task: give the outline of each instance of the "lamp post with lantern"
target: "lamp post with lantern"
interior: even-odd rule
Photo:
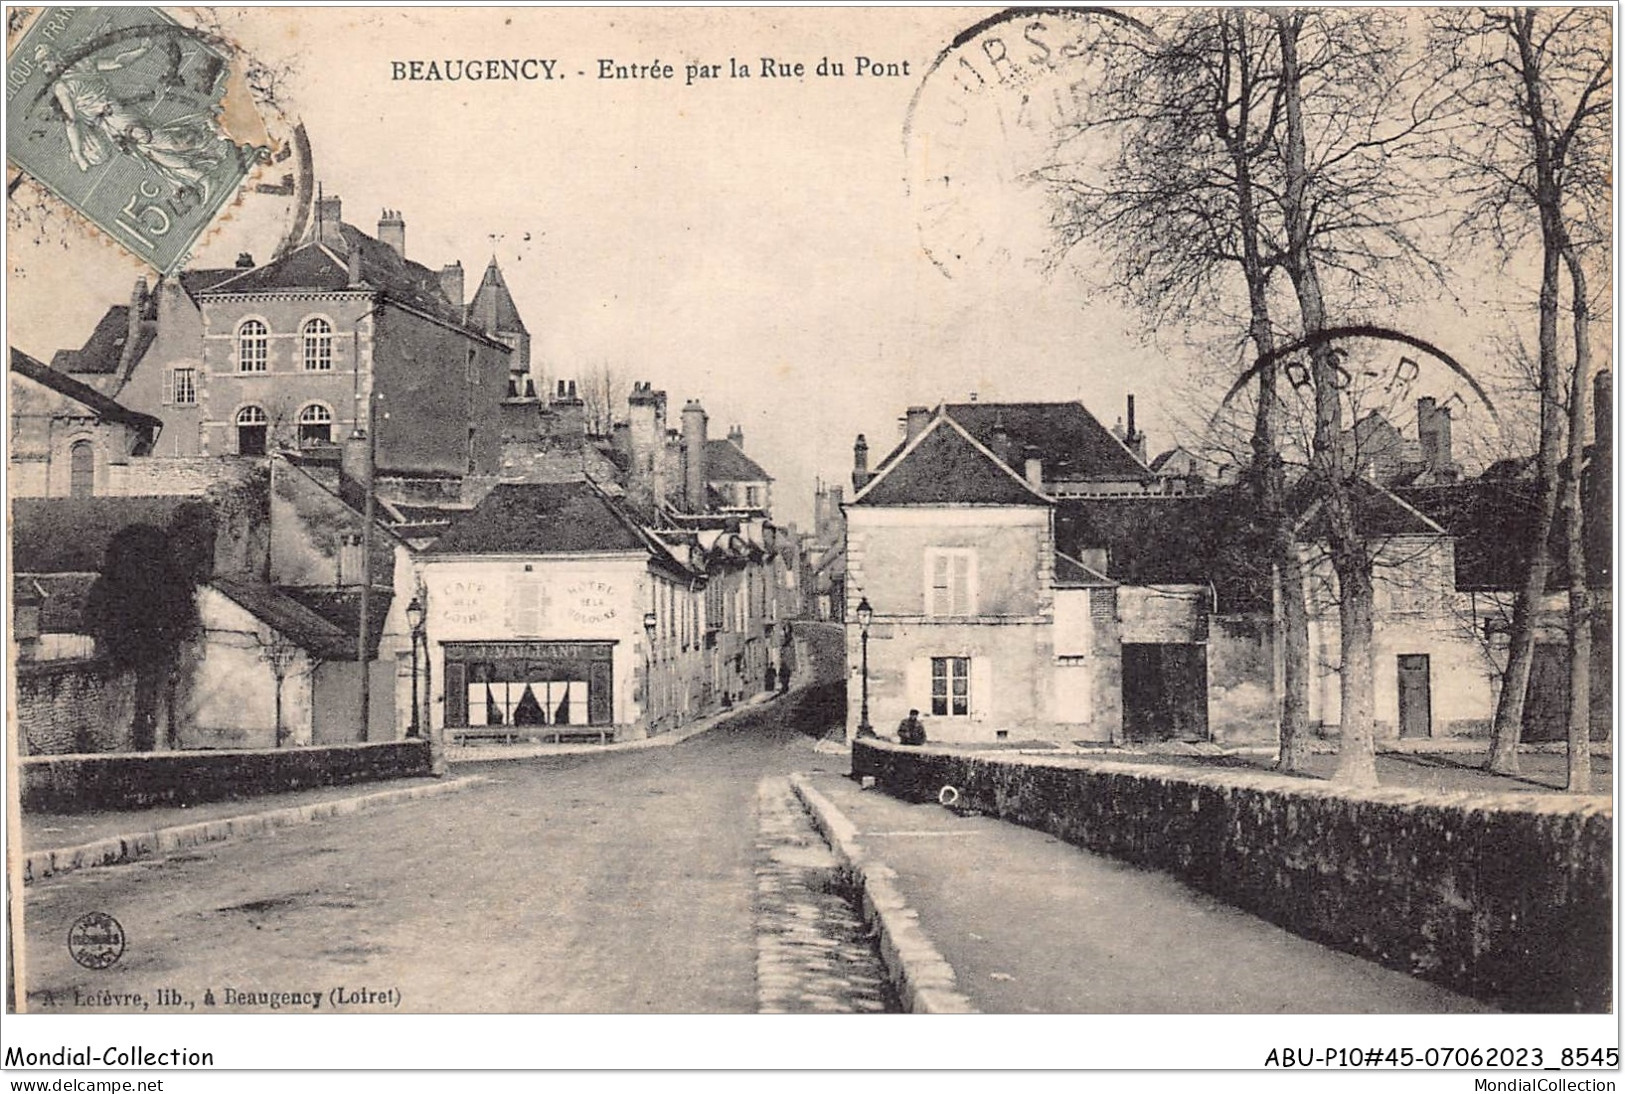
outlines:
[[[861,598],[856,610],[860,631],[862,691],[860,720],[857,729],[857,736],[873,736],[873,729],[870,723],[869,708],[869,676],[868,653],[869,632],[873,617],[873,610],[866,597]]]
[[[423,737],[420,713],[419,648],[422,637],[425,618],[425,613],[421,600],[415,595],[405,608],[405,615],[410,628],[412,677],[411,720],[407,737],[414,739]]]

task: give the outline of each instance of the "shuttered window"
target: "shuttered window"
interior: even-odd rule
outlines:
[[[973,550],[932,548],[926,550],[925,569],[927,584],[925,593],[927,616],[937,617],[970,616],[976,613],[975,555]]]
[[[946,717],[962,717],[970,715],[970,657],[935,657],[931,659],[932,675],[931,712],[933,716]]]

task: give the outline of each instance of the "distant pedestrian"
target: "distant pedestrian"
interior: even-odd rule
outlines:
[[[919,711],[911,708],[908,715],[898,726],[897,736],[900,743],[906,745],[922,745],[926,743],[926,733],[918,717]]]

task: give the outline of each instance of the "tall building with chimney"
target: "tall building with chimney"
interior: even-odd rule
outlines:
[[[497,473],[501,460],[500,409],[517,356],[528,371],[529,337],[494,260],[472,304],[463,304],[460,263],[434,271],[407,257],[406,223],[400,211],[385,209],[372,236],[344,221],[340,197],[318,198],[313,225],[301,245],[261,266],[243,254],[234,268],[187,270],[150,288],[139,280],[129,303],[110,310],[81,350],[59,352],[52,365],[165,424],[156,456],[260,456],[277,449],[333,454],[349,439],[365,437],[371,424],[379,474],[445,476]]]

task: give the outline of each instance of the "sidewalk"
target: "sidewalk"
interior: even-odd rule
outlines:
[[[954,987],[983,1013],[1427,1013],[1486,1012],[1489,1008],[1464,996],[1314,943],[1195,891],[1169,876],[1087,852],[1043,833],[982,816],[960,816],[936,804],[908,804],[839,776],[823,774],[802,777],[856,829],[850,834],[871,873],[881,863],[895,873],[893,882],[924,935],[952,969]]]
[[[774,692],[762,692],[734,706],[696,720],[669,732],[646,738],[602,744],[566,744],[531,742],[509,744],[485,743],[474,745],[447,745],[444,753],[447,764],[459,764],[556,756],[605,753],[672,746],[695,737],[744,712],[784,696]]]
[[[263,833],[270,829],[355,813],[412,800],[459,792],[485,781],[480,776],[444,779],[420,778],[342,785],[194,805],[69,815],[25,814],[21,824],[22,875],[25,883],[83,868],[120,864],[192,847]]]

